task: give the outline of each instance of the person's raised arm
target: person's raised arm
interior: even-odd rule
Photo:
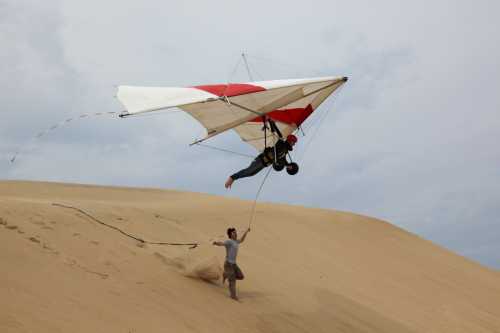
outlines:
[[[239,239],[239,243],[242,243],[245,239],[247,235],[250,230],[250,228],[248,228],[244,233],[240,240]]]

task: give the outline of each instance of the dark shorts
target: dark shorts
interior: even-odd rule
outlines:
[[[224,276],[229,280],[243,280],[244,278],[243,272],[241,270],[238,266],[237,264],[232,264],[226,261],[224,264]]]

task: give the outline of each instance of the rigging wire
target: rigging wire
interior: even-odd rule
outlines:
[[[310,145],[316,136],[320,129],[322,125],[325,121],[328,116],[331,112],[325,108],[322,114],[320,114],[317,121],[318,125],[313,132],[309,140],[310,141],[307,141],[305,146],[300,157],[300,161],[302,162],[307,152]],[[338,95],[344,87],[344,85],[342,85],[335,91],[335,95]],[[332,104],[334,103],[336,99],[333,99]],[[334,106],[332,105],[330,108]],[[309,129],[311,128],[310,126]]]
[[[250,79],[250,81],[254,81],[252,76],[250,70],[247,59],[246,60],[246,56],[245,53],[242,53],[241,55],[244,61],[245,66],[249,77]]]
[[[311,68],[307,68],[303,66],[282,61],[265,57],[253,55],[254,54],[246,54],[247,57],[264,63],[271,64],[275,67],[276,65],[288,71],[293,70],[293,75],[300,76],[305,72],[309,73],[313,73],[315,75],[321,76],[325,75],[324,71],[319,71],[321,70]]]
[[[228,85],[233,79],[236,72],[239,67],[240,64],[242,60],[242,59],[238,54],[238,60],[232,71],[228,77],[227,82]]]
[[[259,73],[256,69],[256,66],[251,66],[251,63],[247,56],[245,56],[246,64],[247,64],[247,68],[252,72],[259,78],[263,81],[265,80],[264,76]]]
[[[196,143],[195,146],[197,146],[209,148],[211,149],[229,153],[240,156],[245,157],[254,158],[254,156],[247,154],[242,153],[222,148],[221,148],[206,144],[199,142],[201,143]]]

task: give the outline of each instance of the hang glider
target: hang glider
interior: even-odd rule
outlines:
[[[282,80],[195,86],[186,88],[119,86],[117,97],[127,110],[119,116],[123,117],[178,108],[186,112],[202,124],[207,132],[205,137],[194,143],[198,143],[231,129],[235,130],[243,141],[255,147],[258,151],[263,151],[266,146],[274,145],[277,139],[273,132],[265,130],[267,121],[271,120],[277,127],[284,137],[298,129],[303,122],[335,91],[347,81],[347,77],[321,77],[317,78]]]

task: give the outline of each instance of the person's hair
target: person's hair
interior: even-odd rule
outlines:
[[[231,234],[234,230],[235,231],[237,230],[234,228],[228,228],[227,231],[227,235],[230,239],[231,238]]]

